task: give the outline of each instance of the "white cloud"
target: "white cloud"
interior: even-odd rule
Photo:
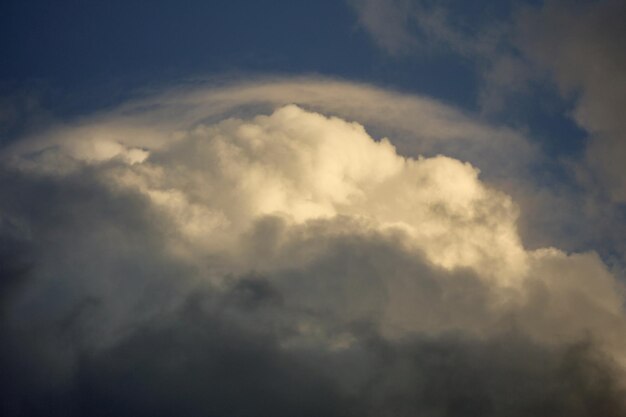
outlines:
[[[541,360],[550,361],[581,341],[591,341],[593,350],[615,362],[602,376],[620,378],[626,345],[623,287],[594,252],[571,254],[553,247],[525,249],[518,228],[519,209],[511,197],[483,180],[500,172],[516,179],[536,154],[519,133],[473,121],[469,116],[435,101],[391,93],[370,87],[325,80],[291,80],[176,91],[124,105],[115,110],[70,123],[21,141],[3,151],[0,175],[0,241],[18,249],[18,255],[2,256],[17,276],[21,270],[16,260],[30,259],[26,284],[4,300],[0,325],[35,335],[32,339],[16,332],[27,346],[50,350],[55,360],[39,359],[61,380],[74,380],[74,369],[86,366],[83,358],[117,358],[118,347],[137,343],[142,355],[153,358],[148,328],[185,330],[200,319],[200,336],[180,349],[195,351],[211,340],[210,362],[221,352],[273,341],[274,367],[290,359],[300,365],[324,356],[343,365],[322,370],[332,382],[360,392],[379,376],[368,358],[378,358],[376,343],[386,346],[401,361],[403,345],[418,340],[442,340],[445,348],[488,355],[490,343],[501,343],[513,352],[539,351]],[[405,137],[374,138],[360,123]],[[494,365],[496,373],[509,371],[510,359]],[[536,385],[543,380],[533,371],[522,376]],[[479,347],[445,341],[451,334]],[[432,365],[426,362],[410,372],[421,376]],[[246,379],[234,367],[227,368],[238,383]],[[401,378],[390,381],[405,390],[412,385]],[[458,157],[476,158],[483,171]],[[233,343],[231,332],[245,335]],[[574,358],[576,369],[588,366]],[[214,336],[215,327],[229,331]],[[453,376],[458,368],[442,371]],[[63,347],[65,355],[53,354]]]
[[[63,178],[90,166],[106,188],[136,195],[146,201],[159,222],[171,231],[162,237],[169,255],[205,273],[211,283],[221,283],[224,276],[240,276],[252,271],[272,276],[298,275],[297,285],[278,279],[288,297],[305,297],[304,303],[330,303],[327,308],[351,311],[350,318],[377,313],[386,332],[443,332],[456,329],[471,334],[490,334],[509,313],[519,318],[523,330],[543,343],[573,342],[591,331],[620,360],[626,337],[619,286],[599,259],[592,255],[568,255],[554,248],[526,251],[517,230],[518,209],[509,196],[482,183],[476,167],[448,156],[404,157],[388,139],[373,140],[360,124],[311,112],[294,105],[280,107],[268,115],[212,121],[216,114],[235,111],[242,102],[258,106],[254,98],[262,96],[269,102],[279,102],[312,86],[281,83],[269,86],[257,85],[161,98],[158,106],[143,110],[141,102],[121,109],[19,144],[5,153],[11,165],[26,173]],[[399,109],[407,112],[419,107],[433,119],[421,126],[395,115],[399,129],[422,131],[426,150],[432,136],[451,142],[466,140],[482,143],[473,134],[503,135],[502,131],[470,122],[466,117],[439,104],[400,97]],[[478,277],[481,305],[476,305],[457,294],[461,281],[453,276],[467,273]],[[432,302],[420,296],[421,287],[432,280],[452,297]],[[389,100],[395,97],[381,91],[345,85],[345,93]],[[354,296],[344,294],[338,306],[327,299],[329,287],[348,285]],[[332,107],[322,88],[337,87],[322,83],[316,97],[304,99],[311,106]],[[365,100],[354,107],[341,108],[344,113],[355,112],[378,121]],[[371,249],[374,241],[393,259],[416,258],[395,266]],[[366,270],[352,264],[356,253],[370,253]],[[329,251],[333,246],[345,253],[346,261],[335,259]],[[466,138],[457,137],[457,130],[463,128],[470,133]],[[312,293],[300,294],[301,288],[316,288]],[[503,137],[516,140],[514,132],[505,133]],[[328,269],[338,272],[322,279]]]
[[[212,241],[219,230],[226,240],[235,231],[245,230],[255,218],[266,215],[283,215],[297,222],[347,215],[370,220],[379,227],[398,227],[414,237],[414,242],[436,264],[447,268],[489,266],[482,274],[514,281],[524,268],[523,253],[515,227],[517,212],[509,198],[480,184],[477,169],[457,160],[441,156],[414,159],[401,157],[387,139],[374,142],[360,125],[303,111],[296,106],[286,106],[269,116],[259,116],[248,122],[232,118],[216,125],[195,125],[186,132],[159,133],[159,137],[175,137],[170,144],[152,138],[149,127],[130,131],[126,128],[106,129],[111,123],[75,129],[48,137],[48,142],[61,143],[62,150],[40,143],[36,146],[44,150],[35,161],[40,161],[48,152],[64,153],[73,158],[91,163],[121,157],[128,162],[139,163],[145,160],[148,151],[120,143],[127,137],[134,138],[130,141],[151,148],[152,158],[143,166],[114,173],[119,183],[137,187],[180,222],[180,228],[195,236],[209,236]],[[436,136],[444,126],[424,127],[425,135],[431,130]],[[454,126],[452,122],[445,134],[454,138]],[[65,171],[70,165],[63,159],[60,168]]]
[[[468,164],[442,156],[414,159],[400,157],[387,139],[375,143],[360,125],[307,112],[295,106],[286,106],[268,116],[260,116],[248,121],[233,119],[211,126],[197,126],[171,146],[153,153],[145,168],[118,173],[120,183],[136,186],[158,205],[166,208],[179,220],[181,229],[216,240],[224,241],[248,229],[255,220],[264,216],[280,216],[299,224],[309,221],[344,216],[355,217],[377,229],[399,229],[410,236],[410,244],[425,252],[430,262],[448,269],[463,267],[473,268],[483,276],[502,281],[515,281],[524,270],[524,255],[515,227],[516,209],[508,197],[486,187],[478,179],[478,171]]]

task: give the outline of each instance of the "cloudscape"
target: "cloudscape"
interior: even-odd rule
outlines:
[[[626,106],[626,6],[621,0],[472,2],[389,0],[187,2],[8,2],[1,6],[0,133],[0,414],[8,416],[451,416],[626,417],[626,168],[626,127],[621,113]]]

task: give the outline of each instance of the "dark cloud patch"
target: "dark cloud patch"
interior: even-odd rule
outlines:
[[[282,305],[284,300],[281,293],[274,288],[268,280],[263,277],[252,274],[250,276],[241,278],[234,283],[227,302],[239,306],[245,310],[255,311],[266,306],[277,305]]]
[[[5,302],[10,299],[12,294],[16,291],[27,275],[33,261],[29,255],[28,250],[28,243],[23,240],[17,226],[7,219],[1,219],[0,228],[0,309],[2,309]],[[3,310],[0,310],[1,315]]]
[[[491,340],[478,342],[455,337],[409,343],[387,357],[380,367],[382,372],[377,378],[371,393],[382,415],[413,415],[421,413],[450,416],[520,416],[524,415],[547,416],[584,416],[595,415],[600,410],[607,415],[623,415],[626,411],[618,385],[609,367],[602,358],[597,357],[591,346],[582,344],[551,350],[538,347],[517,334],[507,334]]]
[[[593,345],[584,343],[551,349],[534,344],[520,334],[505,334],[486,340],[473,340],[460,335],[418,337],[392,342],[363,327],[355,344],[348,349],[336,351],[316,348],[284,349],[269,329],[243,329],[221,312],[205,306],[215,306],[215,297],[232,297],[233,293],[195,295],[180,311],[143,326],[111,348],[81,353],[71,376],[62,382],[51,379],[49,374],[39,375],[27,366],[19,367],[19,380],[3,381],[3,397],[6,415],[182,416],[309,416],[401,416],[424,415],[449,416],[625,416],[623,397],[610,362],[596,352]],[[25,354],[21,345],[23,364],[34,364],[32,355]]]
[[[32,275],[34,287],[29,288],[30,294],[36,294],[27,310],[42,312],[56,311],[61,316],[71,313],[65,306],[81,301],[83,297],[111,300],[115,298],[122,298],[130,293],[153,297],[164,296],[165,290],[157,288],[165,283],[164,278],[179,274],[184,277],[181,266],[164,253],[163,240],[170,226],[154,214],[143,197],[106,185],[95,171],[86,168],[69,175],[52,176],[5,170],[0,175],[0,211],[4,226],[2,237],[8,263],[3,266],[7,271],[7,282],[20,280],[29,285],[26,275]],[[171,290],[182,287],[179,282]],[[151,289],[150,283],[160,283]]]
[[[176,320],[176,324],[143,330],[111,351],[91,359],[81,381],[81,399],[88,410],[103,410],[102,415],[207,415],[211,416],[232,415],[274,415],[278,416],[301,415],[342,415],[344,407],[339,406],[339,396],[332,381],[322,376],[313,361],[280,351],[272,340],[260,334],[243,334],[229,323],[188,311]]]

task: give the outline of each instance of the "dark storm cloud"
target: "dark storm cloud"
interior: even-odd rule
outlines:
[[[609,417],[626,415],[623,395],[610,361],[595,352],[593,346],[585,343],[550,349],[536,345],[514,331],[485,340],[472,340],[461,335],[414,337],[392,342],[377,335],[366,322],[352,325],[357,340],[349,349],[334,351],[311,347],[286,350],[280,347],[277,335],[270,328],[242,329],[230,314],[255,316],[262,309],[275,309],[277,314],[290,314],[279,303],[250,306],[250,300],[241,300],[245,306],[231,302],[242,288],[234,288],[223,294],[196,294],[178,311],[142,326],[107,350],[81,352],[71,375],[60,381],[39,367],[50,365],[37,355],[47,348],[58,352],[62,347],[41,335],[14,350],[3,348],[3,358],[10,360],[7,373],[3,373],[3,404],[6,415],[172,416],[294,416],[408,416],[424,414],[438,416],[582,416],[601,415]],[[215,297],[228,299],[227,307],[215,308],[221,301]]]

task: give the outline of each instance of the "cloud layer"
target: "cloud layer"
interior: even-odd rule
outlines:
[[[518,231],[518,208],[510,196],[484,182],[478,169],[468,161],[477,149],[533,155],[533,148],[516,132],[483,125],[444,105],[350,84],[282,82],[167,94],[29,137],[3,150],[0,179],[1,307],[2,408],[6,415],[387,415],[482,416],[539,415],[626,415],[623,393],[626,337],[622,287],[595,253],[568,254],[556,248],[525,249]],[[374,138],[349,115],[359,113],[359,121],[398,134],[412,132],[418,143]],[[476,161],[485,171],[519,173],[524,164],[505,169],[501,159],[484,157]],[[387,103],[399,111],[387,117],[379,113]],[[486,145],[494,136],[503,139],[502,149]]]

